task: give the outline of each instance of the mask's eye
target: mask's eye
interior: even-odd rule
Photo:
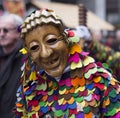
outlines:
[[[35,51],[39,50],[39,45],[35,45],[30,47],[30,51]]]
[[[52,38],[48,40],[47,41],[48,44],[53,44],[57,42],[59,40],[56,38]]]
[[[35,51],[39,50],[40,46],[39,48],[39,43],[35,41],[31,42],[28,46],[30,51]]]

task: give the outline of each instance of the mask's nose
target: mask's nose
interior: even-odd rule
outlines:
[[[40,54],[40,55],[42,58],[46,58],[50,56],[53,52],[54,51],[50,48],[46,46],[42,46],[42,48]]]

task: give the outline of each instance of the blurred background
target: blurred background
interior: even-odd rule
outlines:
[[[8,12],[17,14],[24,18],[30,14],[32,12],[37,9],[46,8],[50,8],[54,10],[59,14],[64,23],[66,27],[69,27],[74,29],[76,26],[83,25],[87,26],[90,30],[99,30],[102,35],[106,37],[109,32],[112,36],[116,30],[120,29],[120,0],[0,0],[0,15],[1,15]]]
[[[96,33],[97,37],[100,37],[97,35],[102,35],[103,43],[108,34],[112,36],[115,35],[116,30],[119,30],[120,28],[120,0],[0,0],[0,15],[4,14],[5,13],[14,13],[20,15],[23,19],[36,9],[47,8],[55,10],[55,11],[61,18],[62,19],[65,26],[73,29],[77,27],[75,26],[83,25],[87,26],[90,30],[92,32]]]
[[[103,62],[107,62],[110,67],[115,75],[120,78],[120,72],[119,74],[120,66],[120,0],[0,0],[0,15],[1,15],[9,13],[14,13],[20,15],[23,19],[30,14],[35,10],[44,8],[53,9],[61,18],[66,28],[76,29],[76,27],[82,25],[86,26],[89,30],[91,34],[91,41],[85,41],[88,42],[84,44],[82,43],[81,45],[89,50],[93,56],[97,60]]]
[[[84,4],[85,8],[89,11],[90,11],[96,15],[97,17],[101,19],[101,21],[102,23],[102,20],[107,21],[106,24],[109,23],[108,27],[113,25],[115,29],[120,28],[120,0],[0,0],[0,14],[1,14],[6,11],[9,12],[15,13],[21,15],[23,17],[24,17],[34,10],[34,9],[38,9],[42,7],[42,8],[44,7],[46,8],[46,4],[50,3],[52,3],[48,5],[47,6],[47,7],[51,7],[56,10],[57,5],[59,7],[60,4],[62,4],[58,10],[56,11],[61,10],[59,11],[65,13],[64,17],[67,17],[66,11],[65,10],[67,10],[67,14],[69,12],[68,17],[70,17],[69,15],[71,15],[71,18],[77,19],[73,25],[75,24],[76,25],[80,23],[75,23],[78,22],[79,22],[79,17],[77,18],[77,16],[74,17],[75,14],[73,13],[76,11],[72,10],[74,11],[71,10],[76,8],[75,7],[77,8],[78,4]],[[107,28],[112,30],[114,28]],[[78,13],[79,15],[79,11],[77,11],[76,14]],[[53,2],[54,5],[53,6],[51,5]],[[92,16],[93,18],[94,19],[95,16]],[[92,18],[90,17],[91,18],[87,20],[89,20]],[[61,7],[64,6],[64,8]],[[93,23],[94,21],[93,19]],[[66,6],[66,9],[65,8]]]

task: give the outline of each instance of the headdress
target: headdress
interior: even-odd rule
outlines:
[[[45,9],[41,9],[43,10],[37,10],[35,11],[25,19],[24,23],[22,24],[20,28],[21,30],[21,38],[25,39],[24,38],[26,34],[27,33],[34,28],[40,25],[45,24],[54,24],[59,27],[59,29],[62,33],[64,30],[63,24],[59,16],[57,15],[56,14],[53,10]]]

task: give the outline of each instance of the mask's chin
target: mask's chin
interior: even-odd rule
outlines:
[[[46,73],[52,77],[57,77],[61,76],[63,72],[65,67],[61,66],[57,68],[52,70],[51,68],[51,70],[47,70]]]

